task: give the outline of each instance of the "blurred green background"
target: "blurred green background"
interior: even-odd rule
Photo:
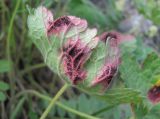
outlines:
[[[43,62],[43,59],[39,52],[32,42],[28,35],[27,18],[30,8],[35,8],[42,5],[50,9],[53,13],[55,18],[64,15],[73,15],[87,19],[91,28],[95,27],[99,29],[99,32],[105,31],[116,30],[123,33],[128,33],[134,35],[137,40],[137,49],[133,52],[126,52],[123,58],[126,63],[122,63],[122,68],[121,66],[118,80],[124,81],[127,88],[136,88],[142,92],[139,88],[145,81],[145,75],[154,84],[157,79],[160,79],[160,61],[159,57],[160,49],[160,0],[86,0],[0,0],[0,119],[38,119],[48,104],[48,101],[40,99],[32,95],[28,95],[27,91],[36,91],[49,96],[53,97],[63,84],[63,82],[57,75],[50,71]],[[102,100],[84,93],[74,88],[69,88],[63,95],[60,100],[60,102],[74,109],[100,118],[109,119],[152,119],[159,119],[160,115],[160,107],[159,105],[150,110],[146,109],[146,105],[140,105],[132,106],[132,103],[126,103],[120,102],[123,104],[111,104],[104,99]],[[49,114],[48,119],[82,119],[84,118],[65,110],[56,105]],[[140,79],[136,82],[140,83],[134,87],[134,78]],[[146,63],[145,67],[141,73],[138,68],[144,65]],[[127,60],[128,57],[133,57],[132,60]],[[152,54],[151,58],[145,59],[151,54]],[[125,68],[131,69],[126,72]],[[133,64],[136,67],[132,67]]]

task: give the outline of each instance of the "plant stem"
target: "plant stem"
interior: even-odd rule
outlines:
[[[41,116],[40,119],[45,119],[48,114],[56,102],[58,98],[62,95],[65,90],[67,89],[68,85],[66,82],[65,84],[58,92],[55,96],[51,101],[50,103],[44,112]]]
[[[99,118],[89,115],[86,114],[73,109],[73,108],[68,107],[59,102],[57,102],[57,105],[62,108],[68,111],[78,115],[87,119],[99,119]]]
[[[21,111],[23,110],[21,110],[23,105],[25,101],[25,97],[24,97],[19,101],[18,102],[18,103],[12,113],[10,117],[10,119],[16,119],[16,118],[19,112],[20,114]]]
[[[86,119],[99,119],[99,118],[86,114],[82,112],[76,110],[65,105],[60,102],[57,101],[55,104],[61,108],[67,111],[80,116],[81,117],[85,118]],[[17,97],[18,97],[27,93],[32,94],[42,99],[47,101],[51,101],[52,99],[49,97],[38,92],[34,90],[27,90],[23,91],[16,96]]]
[[[7,44],[6,49],[6,54],[8,59],[10,60],[10,43],[12,31],[14,20],[14,19],[16,15],[16,13],[20,5],[21,0],[18,0],[17,2],[14,10],[10,21],[9,28],[7,36],[7,41],[6,46]]]
[[[136,118],[134,110],[134,104],[132,103],[130,103],[131,110],[133,118],[133,119],[137,119]]]
[[[96,116],[106,111],[107,110],[108,110],[114,107],[116,105],[112,105],[108,106],[99,110],[98,111],[93,113],[92,115]]]
[[[8,71],[8,76],[10,84],[10,86],[12,90],[10,91],[11,95],[10,93],[11,97],[10,104],[11,104],[13,104],[12,99],[13,98],[14,98],[15,89],[14,82],[14,75],[13,77],[14,72],[13,67],[13,63],[11,59],[11,53],[10,44],[11,38],[13,27],[13,25],[16,14],[21,2],[21,0],[18,0],[16,3],[16,5],[13,12],[11,19],[9,23],[9,27],[6,41],[6,56],[9,62],[11,67],[11,71],[9,73]],[[12,109],[12,105],[11,106],[10,111],[10,113]]]
[[[44,63],[39,63],[41,64],[37,64],[32,66],[25,69],[20,72],[21,74],[22,75],[30,71],[40,68],[45,67],[47,65]]]

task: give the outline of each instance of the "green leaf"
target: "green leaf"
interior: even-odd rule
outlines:
[[[134,109],[135,115],[137,119],[141,119],[149,112],[148,109],[147,105],[146,105],[142,103],[135,105],[132,104],[132,109]]]
[[[112,116],[114,116],[114,118],[112,119],[120,119],[116,117],[120,117],[123,112],[124,117],[128,118],[130,114],[131,116],[130,110],[128,106],[129,105],[118,105],[120,106],[115,105],[111,105],[110,102],[106,101],[107,100],[102,100],[98,98],[97,98],[94,96],[88,96],[84,94],[82,94],[77,97],[69,99],[70,100],[64,100],[66,99],[61,100],[62,104],[63,102],[64,104],[69,106],[76,110],[87,113],[88,114],[89,114],[100,117],[101,118],[108,118]],[[70,117],[70,118],[75,119],[75,115],[71,113],[69,113]],[[75,103],[70,103],[73,102]],[[108,107],[110,108],[105,108]],[[104,111],[102,110],[105,109]],[[67,111],[66,113],[68,113]],[[100,111],[101,110],[103,111]]]
[[[83,94],[79,96],[78,101],[79,102],[78,105],[79,103],[78,108],[81,112],[87,112],[88,114],[91,110],[90,109],[90,105],[88,104],[88,100],[86,96],[86,95]]]
[[[68,100],[67,100],[63,98],[59,101],[66,105],[72,108],[77,110],[77,100],[73,98],[72,98]],[[58,114],[62,116],[60,117],[65,117],[65,114],[67,113],[71,119],[75,119],[76,117],[76,115],[72,113],[69,112],[65,112],[67,111],[62,109],[58,107],[57,106]],[[61,113],[62,111],[62,115]]]
[[[55,2],[57,1],[51,0],[46,0],[41,2],[44,2],[42,4],[47,7],[51,7],[53,4],[57,4]]]
[[[160,64],[160,57],[158,56],[159,55],[154,52],[150,52],[152,53],[148,54],[147,58],[144,60],[143,67],[142,66],[143,70],[145,70],[149,69],[153,72],[152,73],[156,71],[158,68],[159,70]]]
[[[131,119],[129,117],[131,116],[131,112],[130,105],[126,104],[124,105],[120,105],[112,107],[112,108],[101,113],[99,114],[103,116],[101,117],[104,117],[106,119],[111,119],[109,118],[114,119]]]
[[[144,44],[142,38],[138,37],[137,36],[136,42],[137,40],[136,47],[136,48],[132,54],[136,57],[137,61],[143,62],[146,58],[148,54],[152,53],[153,51],[153,49],[149,47],[148,47],[145,45]]]
[[[143,64],[142,68],[143,70],[143,75],[145,75],[148,79],[152,80],[149,82],[153,83],[158,82],[156,81],[160,79],[159,77],[160,75],[160,58],[155,52],[151,52],[153,53],[150,53],[144,61]]]
[[[0,81],[0,91],[5,91],[9,89],[9,85],[7,83]]]
[[[159,119],[160,115],[159,111],[160,113],[160,104],[157,105],[155,105],[143,119]]]
[[[124,52],[122,56],[122,62],[119,69],[120,69],[121,77],[123,79],[126,86],[126,87],[136,89],[140,91],[145,97],[147,93],[152,84],[150,83],[153,81],[153,77],[158,70],[160,66],[160,60],[158,56],[154,51],[149,48],[143,45],[141,39],[138,40],[137,41],[137,50],[136,48],[134,52],[128,52],[128,50],[126,50],[126,47],[123,47],[123,52]]]
[[[135,105],[135,113],[137,118],[140,119],[148,119],[152,117],[152,116],[156,118],[157,117],[153,112],[151,116],[151,111],[152,107],[154,107],[147,99],[147,95],[148,91],[151,87],[155,77],[155,76],[159,77],[158,76],[160,73],[160,59],[158,55],[150,49],[142,44],[142,42],[140,42],[137,44],[137,48],[135,51],[131,53],[126,50],[122,49],[124,50],[124,54],[122,56],[122,61],[119,69],[121,74],[121,78],[122,78],[127,88],[135,89],[142,93],[140,94],[142,97],[146,97],[141,101],[144,103],[136,104]]]
[[[4,93],[2,92],[0,92],[0,102],[2,102],[6,100],[6,97]]]
[[[66,99],[61,100],[61,102],[68,106],[69,106],[74,109],[79,111],[82,112],[89,114],[92,114],[100,109],[104,108],[105,106],[106,108],[106,103],[104,101],[100,100],[98,100],[94,97],[90,97],[84,94],[82,94],[74,98],[68,99],[70,100],[64,100]],[[74,119],[75,119],[75,116],[77,116],[71,113],[65,112],[68,113],[71,118]]]
[[[143,97],[141,96],[139,91],[127,88],[114,88],[116,89],[111,89],[106,92],[106,93],[102,95],[98,94],[92,94],[95,96],[101,99],[106,101],[106,102],[110,104],[114,104],[119,105],[117,104],[132,103],[140,103],[142,101]]]
[[[43,7],[39,6],[41,7],[38,7],[38,8],[34,10],[34,13],[30,13],[30,15],[28,17],[28,22],[27,20],[29,31],[29,36],[30,34],[33,38],[34,36],[34,39],[39,39],[44,36],[46,36],[45,31],[46,33],[46,27],[44,22],[45,18],[47,15],[47,13],[45,12],[43,12]]]
[[[49,38],[47,35],[46,28],[45,20],[50,19],[53,17],[50,11],[49,11],[45,8],[41,6],[34,10],[34,13],[31,13],[28,17],[28,22],[29,34],[32,39],[33,43],[35,44],[42,54],[45,62],[51,69],[53,71],[57,73],[58,75],[59,69],[58,65],[59,63],[58,50],[59,50],[62,40],[58,39],[57,37],[53,36]]]
[[[34,43],[41,52],[44,57],[45,57],[46,53],[47,54],[50,44],[49,40],[46,33],[46,27],[45,20],[52,17],[52,15],[48,13],[44,10],[45,8],[41,6],[39,7],[38,8],[34,10],[34,13],[30,13],[29,17],[28,15],[28,20],[27,20],[29,31],[29,35]]]
[[[150,80],[148,79],[143,75],[142,76],[142,72],[139,65],[136,61],[136,59],[132,58],[131,57],[129,54],[125,54],[124,56],[123,54],[122,61],[122,62],[119,69],[120,69],[122,79],[124,80],[125,85],[129,88],[131,88],[136,89],[140,91],[145,95],[147,94],[147,91],[151,85],[152,84],[150,84],[146,81]]]
[[[0,73],[2,73],[7,72],[11,70],[11,66],[9,61],[5,60],[0,60]]]
[[[103,64],[106,56],[107,48],[103,42],[99,42],[98,46],[94,49],[93,50],[91,56],[87,62],[85,66],[85,69],[88,71],[87,80],[83,81],[85,82],[83,83],[90,84],[91,80],[93,80],[95,76],[96,76],[98,71],[99,71]]]

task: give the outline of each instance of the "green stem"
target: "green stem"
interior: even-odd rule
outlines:
[[[27,68],[20,72],[21,74],[22,75],[30,71],[40,68],[45,67],[47,65],[44,63],[39,63],[41,64],[37,64]]]
[[[108,106],[104,108],[102,108],[101,110],[97,110],[99,111],[93,113],[92,115],[96,116],[106,111],[107,110],[108,110],[114,107],[116,105],[111,105],[109,106]]]
[[[14,20],[14,19],[16,15],[16,13],[19,7],[21,0],[18,0],[17,2],[14,10],[10,21],[9,28],[7,36],[7,43],[6,46],[7,44],[6,49],[7,58],[10,60],[10,42],[12,31]]]
[[[76,110],[65,105],[58,101],[55,103],[55,104],[61,108],[67,111],[80,116],[86,119],[99,119],[99,118],[86,114],[82,112]],[[38,92],[34,90],[26,90],[24,91],[20,92],[22,93],[18,93],[20,94],[15,97],[18,97],[27,93],[32,94],[42,99],[47,101],[51,101],[52,99],[49,97]]]
[[[11,71],[9,73],[8,71],[8,76],[10,84],[10,86],[12,90],[9,92],[12,94],[10,94],[12,98],[11,97],[10,104],[11,104],[13,104],[12,99],[13,98],[14,98],[15,89],[14,82],[14,78],[13,73],[14,75],[13,64],[11,58],[11,54],[10,43],[12,32],[14,20],[18,9],[20,5],[21,0],[18,0],[16,3],[16,5],[13,12],[9,25],[9,26],[6,42],[6,56],[9,62],[11,67]],[[11,106],[10,111],[12,111],[12,105]]]
[[[66,82],[65,84],[59,91],[51,101],[49,105],[41,116],[40,119],[45,119],[48,114],[58,99],[63,93],[66,89],[67,89],[68,85]]]
[[[23,105],[25,101],[25,97],[24,97],[19,101],[18,102],[18,103],[12,113],[10,117],[10,119],[16,119],[16,118],[18,114],[19,113],[20,113]]]

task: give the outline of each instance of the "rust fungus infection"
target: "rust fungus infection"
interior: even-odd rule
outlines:
[[[118,66],[120,62],[119,59],[120,59],[119,57],[119,53],[118,40],[119,40],[116,34],[114,33],[110,33],[110,32],[108,33],[107,32],[103,33],[100,37],[101,41],[102,41],[106,44],[108,45],[107,52],[108,52],[108,56],[106,52],[106,59],[103,66],[102,67],[98,73],[95,79],[93,80],[91,85],[94,86],[98,85],[96,84],[101,84],[102,86],[102,91],[108,88],[112,81],[118,69]]]
[[[93,79],[92,86],[96,86],[97,84],[101,84],[102,86],[102,91],[108,88],[111,83],[113,78],[115,75],[117,71],[117,67],[111,65],[107,65],[102,68],[104,69],[101,69],[100,73],[96,78],[94,81]]]
[[[83,68],[84,63],[85,63],[88,58],[90,53],[90,49],[86,46],[84,46],[79,39],[75,41],[70,39],[64,47],[63,50],[63,56],[62,60],[64,67],[65,74],[69,77],[73,84],[77,84],[80,81],[84,80],[86,77],[86,72]]]
[[[68,27],[70,27],[68,26],[72,23],[71,22],[69,18],[70,17],[64,16],[62,17],[60,17],[60,18],[56,20],[51,23],[50,24],[50,25],[47,31],[48,34],[57,33],[58,33],[67,28]],[[66,28],[64,28],[65,26]]]
[[[153,103],[157,103],[160,102],[160,79],[148,92],[148,96],[149,100]]]

